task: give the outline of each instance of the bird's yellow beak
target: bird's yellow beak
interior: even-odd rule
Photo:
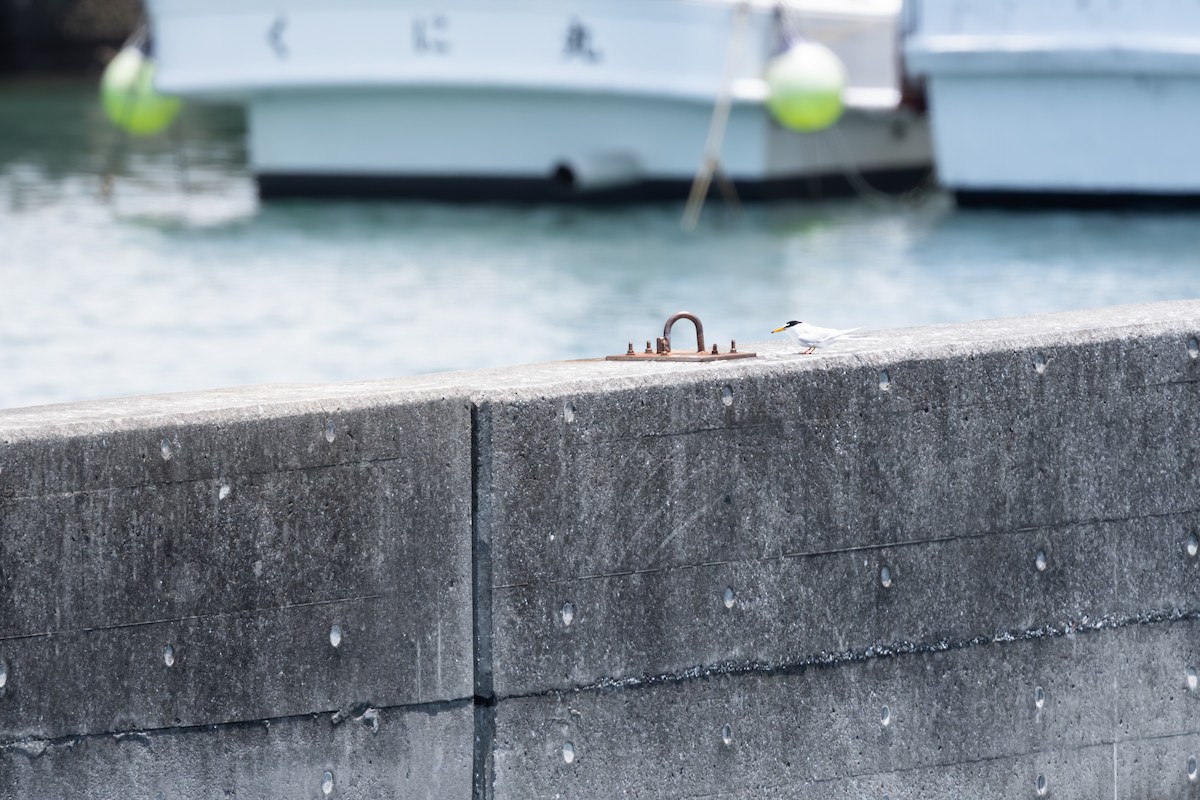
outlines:
[[[788,326],[785,325],[775,329],[770,332],[774,333],[785,331]]]

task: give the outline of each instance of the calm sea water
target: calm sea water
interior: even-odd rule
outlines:
[[[680,231],[681,204],[617,209],[457,207],[415,203],[259,202],[245,164],[244,121],[237,108],[187,108],[175,136],[133,141],[121,152],[88,84],[0,86],[0,407],[268,382],[342,381],[605,355],[654,336],[668,315],[683,308],[699,314],[711,339],[764,340],[780,322],[795,318],[833,326],[889,327],[986,318],[1127,302],[1197,296],[1200,220],[1194,215],[963,212],[936,192],[917,204],[879,204],[860,200],[764,206],[733,216],[715,201],[694,234]],[[110,164],[116,172],[109,200],[100,199],[101,181]]]

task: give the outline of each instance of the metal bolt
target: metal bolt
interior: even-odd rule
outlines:
[[[717,355],[718,353],[718,348],[717,344],[714,343],[711,351],[712,355]]]
[[[644,353],[648,354],[652,354],[653,352],[650,340],[647,340]]]
[[[737,351],[736,344],[736,340],[731,340],[730,351],[730,353],[736,353]]]
[[[631,340],[628,344],[627,352],[626,355],[634,355],[635,353],[632,343],[632,341]]]

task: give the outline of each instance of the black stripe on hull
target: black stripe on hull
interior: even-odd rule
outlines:
[[[294,173],[264,173],[257,176],[259,194],[264,199],[299,198],[402,199],[473,203],[542,203],[596,205],[685,200],[691,187],[691,180],[651,180],[587,191],[578,190],[548,177],[389,176],[371,175]],[[760,181],[734,181],[738,196],[742,201],[809,200],[854,194],[853,184],[842,173]],[[862,177],[873,187],[884,192],[904,192],[922,185],[931,174],[928,168],[865,171]],[[719,197],[714,181],[709,197]]]
[[[1054,192],[975,190],[956,190],[954,194],[958,207],[970,209],[1049,209],[1072,210],[1191,210],[1200,209],[1200,192],[1187,194],[1170,194],[1115,192]]]

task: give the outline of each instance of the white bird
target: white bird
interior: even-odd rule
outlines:
[[[801,346],[807,348],[802,354],[810,354],[818,348],[823,348],[838,339],[852,332],[860,330],[860,328],[838,329],[824,328],[796,320],[791,320],[782,326],[773,330],[772,333],[785,332]]]

